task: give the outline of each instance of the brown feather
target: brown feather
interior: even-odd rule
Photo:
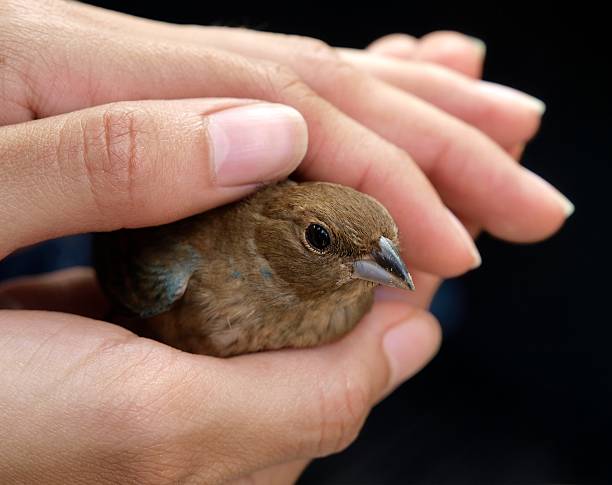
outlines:
[[[335,340],[350,330],[372,306],[375,283],[351,278],[351,263],[370,253],[382,235],[398,244],[397,228],[387,210],[375,200],[350,188],[322,182],[302,183],[286,182],[265,187],[247,199],[174,223],[153,228],[124,231],[107,235],[96,251],[104,267],[98,270],[103,287],[118,306],[126,308],[125,301],[137,301],[145,305],[141,311],[159,306],[159,293],[166,287],[170,295],[182,282],[177,269],[188,263],[194,265],[185,282],[184,294],[173,296],[166,310],[144,321],[160,340],[186,351],[221,356],[288,347],[305,347]],[[314,251],[305,238],[305,230],[311,223],[322,224],[331,233],[331,245],[325,253]],[[130,246],[130,251],[116,252],[123,256],[107,257],[113,246],[113,237]],[[135,274],[126,275],[126,268],[142,268]],[[159,270],[164,261],[168,273]],[[148,262],[154,266],[154,270],[146,271]]]

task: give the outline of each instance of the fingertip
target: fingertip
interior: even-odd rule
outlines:
[[[392,57],[400,59],[408,59],[412,58],[415,52],[418,42],[416,38],[407,34],[397,33],[393,33],[377,39],[367,46],[366,50],[372,53],[388,57]]]
[[[517,167],[521,172],[515,183],[512,193],[505,195],[508,202],[508,214],[498,214],[498,217],[491,217],[485,226],[487,230],[496,236],[513,242],[526,243],[537,242],[547,238],[556,233],[573,213],[575,208],[572,202],[556,188],[543,178],[526,168],[522,167]]]
[[[430,207],[426,218],[412,224],[413,229],[411,237],[407,235],[401,237],[402,245],[402,250],[407,256],[406,263],[411,269],[415,269],[443,277],[456,277],[480,266],[482,261],[480,254],[472,238],[465,227],[449,209],[442,205],[439,209],[435,210]]]
[[[409,318],[396,324],[387,331],[382,340],[382,346],[389,363],[389,380],[385,394],[420,371],[437,353],[441,345],[442,335],[440,325],[433,315],[425,311],[415,311]]]
[[[540,126],[540,122],[546,110],[546,105],[542,100],[511,87],[486,81],[479,81],[474,85],[481,98],[490,105],[485,112],[483,118],[490,123],[492,119],[499,120],[499,125],[510,125],[514,138],[521,142],[528,140],[536,134]],[[495,133],[493,137],[503,140],[503,132]]]
[[[522,168],[524,174],[531,185],[530,190],[534,192],[533,200],[536,200],[535,193],[541,194],[541,202],[540,204],[542,213],[548,215],[547,219],[551,221],[548,225],[544,224],[541,234],[535,234],[536,240],[541,240],[557,232],[563,225],[568,217],[574,213],[575,207],[571,201],[549,182],[537,174],[526,168]]]
[[[368,363],[369,372],[364,376],[357,366],[353,371],[361,377],[371,379],[371,389],[375,402],[381,398],[402,382],[414,375],[430,361],[439,349],[442,337],[441,329],[435,317],[425,310],[419,309],[406,301],[398,299],[378,300],[353,331],[340,341],[327,349],[332,352],[334,359],[343,359],[354,365],[356,349],[360,349],[359,360]]]
[[[566,219],[573,215],[575,211],[575,207],[574,205],[566,196],[559,192],[560,199],[560,203]]]
[[[473,82],[474,92],[481,100],[477,105],[480,108],[473,110],[476,114],[475,124],[485,130],[499,143],[506,146],[527,141],[535,135],[540,127],[542,117],[546,110],[546,104],[539,99],[513,88],[495,83],[484,81]]]
[[[486,51],[486,46],[483,41],[457,32],[449,31],[435,31],[424,36],[420,39],[415,51],[415,59],[441,64],[454,70],[473,78],[479,78],[482,74],[482,68]]]
[[[458,238],[462,241],[464,251],[469,256],[468,265],[468,269],[477,269],[482,263],[482,259],[473,239],[465,227],[453,213],[453,212],[447,209],[448,218],[456,233]]]
[[[485,42],[481,39],[476,37],[470,36],[466,36],[468,40],[470,40],[476,48],[481,54],[481,57],[485,58],[487,50],[487,46]]]
[[[526,147],[526,143],[519,143],[507,149],[507,153],[514,159],[519,162],[522,157]]]

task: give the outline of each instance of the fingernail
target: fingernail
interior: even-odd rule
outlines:
[[[498,84],[485,81],[479,81],[478,86],[481,91],[502,101],[518,104],[536,112],[541,115],[545,113],[546,107],[545,103],[537,98],[512,88]]]
[[[560,198],[560,202],[562,205],[566,218],[568,218],[574,213],[575,209],[575,207],[573,203],[566,197],[563,194],[559,193]]]
[[[558,202],[561,207],[566,218],[568,218],[573,214],[575,210],[575,206],[570,200],[551,184],[543,178],[530,170],[525,168],[524,170],[538,183],[542,185],[545,190],[557,198]]]
[[[486,55],[486,49],[487,51],[486,43],[482,40],[476,37],[468,36],[467,36],[470,41],[481,51],[481,55],[484,56]]]
[[[463,240],[473,259],[473,262],[469,269],[474,269],[479,267],[482,263],[481,256],[472,238],[463,225],[451,211],[447,208],[447,212],[449,220],[454,227],[456,231]]]
[[[207,118],[207,128],[211,144],[217,184],[227,187],[271,181],[288,174],[297,166],[304,156],[307,146],[307,131],[306,124],[299,112],[289,106],[267,103],[257,103],[228,109],[211,114]]]

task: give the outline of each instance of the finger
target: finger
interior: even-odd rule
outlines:
[[[0,247],[5,254],[19,247],[58,235],[161,224],[205,210],[241,197],[255,189],[258,183],[279,179],[289,174],[303,158],[307,144],[307,133],[304,121],[297,111],[287,106],[238,100],[195,99],[191,100],[118,103],[11,126],[0,129],[0,151],[3,155],[4,168],[0,176],[3,188],[0,198],[0,221],[5,229],[0,237]]]
[[[3,282],[0,286],[0,308],[58,311],[95,318],[102,318],[110,309],[108,302],[101,291],[92,268],[79,267],[61,270],[42,275],[22,277]]]
[[[214,45],[252,56],[287,62],[316,90],[348,114],[412,154],[454,211],[480,224],[497,236],[517,241],[533,241],[548,236],[559,228],[571,210],[571,205],[561,194],[529,172],[518,168],[507,154],[479,132],[424,102],[378,80],[353,72],[335,58],[333,50],[328,50],[319,42],[297,38],[284,38],[274,34],[222,28],[182,30],[176,27],[164,26],[163,35],[178,40]],[[368,178],[360,187],[376,196],[380,188],[390,178],[385,174],[382,179],[378,177]],[[329,178],[329,171],[317,164],[310,168],[307,163],[300,168],[308,177]],[[379,195],[382,202],[402,200],[388,193]],[[389,210],[397,217],[397,213],[392,205]],[[416,264],[423,260],[419,251]],[[525,218],[524,213],[531,213],[531,218]]]
[[[511,147],[508,151],[509,155],[513,158],[518,161],[522,158],[525,148],[526,147],[524,143],[522,144],[518,144],[514,146]]]
[[[501,220],[497,214],[492,214],[490,218],[492,227],[487,227],[495,233],[496,229],[500,230],[499,235],[518,240],[531,240],[540,238],[556,229],[565,214],[570,214],[572,210],[571,204],[564,197],[554,196],[553,192],[543,186],[537,179],[526,182],[530,175],[522,177],[523,185],[531,186],[530,192],[532,196],[540,189],[544,192],[548,192],[548,209],[541,205],[539,214],[548,213],[547,217],[549,224],[539,224],[543,218],[538,218],[538,225],[533,225],[526,235],[521,234],[525,229],[510,222],[505,228],[495,221]],[[465,47],[470,45],[473,53],[474,44],[482,46],[482,44],[464,36],[453,33],[446,33],[435,33],[426,37],[423,41],[425,45],[433,45],[442,46],[446,44],[463,44],[463,48],[458,49],[458,51],[469,51]],[[228,48],[239,49],[245,45],[256,46],[258,40],[267,34],[256,34],[257,37],[245,37],[250,34],[241,30],[233,39],[225,38],[221,45]],[[169,26],[156,24],[155,28],[159,31],[160,27],[167,38],[186,40],[184,34]],[[214,37],[228,33],[228,29],[215,29],[212,36],[205,36],[200,28],[195,32],[207,40],[215,42]],[[148,35],[152,26],[141,22],[139,30],[143,35]],[[509,91],[502,89],[497,89],[497,99],[505,97]],[[468,210],[463,213],[478,221],[478,214],[472,213]],[[532,105],[536,105],[536,110],[541,109],[541,104],[536,101]],[[457,55],[457,59],[469,59],[470,55],[463,57]],[[536,198],[531,199],[534,205],[541,201]],[[254,54],[260,53],[255,46]],[[298,63],[298,67],[304,65],[309,63]],[[461,211],[462,207],[455,207],[456,210]],[[488,89],[495,94],[496,89]],[[521,126],[526,126],[522,123],[517,124]],[[231,35],[236,34],[235,30]],[[122,17],[121,21],[126,20]]]
[[[378,55],[400,59],[412,59],[418,48],[419,40],[413,36],[401,33],[394,33],[378,38],[368,45],[365,50]]]
[[[318,42],[296,38],[280,40],[276,34],[260,33],[216,28],[191,31],[191,39],[238,51],[245,55],[287,62],[319,93],[349,115],[411,154],[453,211],[479,224],[496,236],[514,241],[529,242],[547,237],[558,230],[572,210],[571,203],[554,188],[527,170],[519,167],[506,152],[481,132],[415,97],[377,79],[363,74],[338,60],[334,49],[328,50]],[[391,181],[404,182],[400,177],[399,167],[386,162],[367,172],[367,181],[362,171],[359,183],[356,178],[349,185],[355,184],[373,195],[379,195],[383,203],[396,203],[403,198],[391,192],[380,194],[381,187],[391,185]],[[309,177],[325,179],[331,173],[319,164],[309,164],[307,159],[300,169]],[[364,139],[359,146],[361,153],[367,146]],[[178,30],[173,33],[179,37],[185,33]],[[394,205],[388,208],[397,217]],[[378,172],[384,173],[383,178],[376,176]]]
[[[483,63],[486,53],[486,45],[482,40],[456,32],[448,31],[438,31],[427,34],[420,39],[413,59],[419,61],[425,61],[441,65],[470,77],[478,79],[482,76]]]
[[[411,153],[440,194],[448,207],[461,216],[474,221],[496,236],[513,241],[528,242],[539,240],[554,233],[574,210],[572,204],[554,188],[528,170],[518,166],[499,146],[479,131],[422,101],[373,78],[364,78],[352,86],[340,80],[327,88],[332,91],[338,85],[344,85],[343,92],[328,92],[327,97],[335,97],[338,106],[350,115],[359,120],[384,137]],[[349,99],[361,99],[362,103],[353,103]]]
[[[413,94],[446,112],[478,128],[503,146],[512,146],[529,140],[537,132],[545,106],[541,101],[516,90],[492,83],[473,80],[445,68],[429,63],[420,63],[412,61],[402,61],[370,55],[364,51],[352,49],[339,49],[341,58],[353,65],[396,87]]]
[[[482,40],[456,32],[446,31],[437,31],[426,35],[418,40],[411,36],[403,34],[391,34],[376,40],[366,48],[367,51],[382,56],[405,60],[422,61],[441,65],[472,78],[481,78],[483,62],[486,54],[486,46]]]
[[[444,275],[457,275],[478,264],[479,258],[470,238],[450,214],[427,179],[406,153],[349,118],[318,96],[291,71],[277,64],[250,60],[239,55],[198,47],[191,29],[178,29],[187,38],[186,42],[139,40],[128,34],[122,35],[116,32],[110,38],[107,30],[97,35],[94,29],[82,43],[71,42],[45,50],[44,44],[39,47],[53,66],[61,65],[67,59],[91,56],[95,52],[95,61],[82,63],[88,66],[86,72],[78,72],[80,64],[70,66],[71,72],[66,82],[50,90],[49,70],[33,56],[29,81],[35,96],[23,102],[35,108],[37,116],[47,116],[70,109],[107,102],[119,98],[179,98],[197,95],[234,96],[272,100],[294,106],[302,113],[308,124],[310,143],[304,163],[299,167],[299,175],[311,179],[329,181],[351,186],[368,193],[387,206],[397,222],[407,244],[403,247],[406,258],[413,266]],[[191,187],[201,178],[187,175],[188,186],[178,191],[187,198]],[[105,50],[94,49],[96,35],[105,37]],[[160,39],[178,27],[165,27],[154,34]],[[137,222],[141,225],[154,222],[140,215]],[[170,182],[152,191],[160,201],[159,192]],[[122,72],[121,83],[116,82],[116,72]],[[189,199],[195,202],[199,199],[191,194]],[[131,30],[138,31],[141,21]],[[128,225],[135,225],[135,221],[127,221]]]
[[[433,299],[440,286],[444,280],[438,276],[433,274],[417,270],[411,273],[417,291],[411,292],[388,287],[378,287],[376,290],[376,301],[387,302],[402,302],[407,303],[414,307],[426,310],[430,308]],[[472,221],[464,219],[460,221],[472,238],[476,239],[483,230],[480,226]]]
[[[438,63],[470,77],[480,78],[482,74],[482,66],[487,48],[482,40],[455,32],[440,31],[428,34],[421,39],[405,34],[391,34],[380,38],[371,43],[366,49],[367,51],[401,59],[415,59],[426,62]],[[114,31],[123,29],[149,37],[152,35],[152,28],[159,34],[174,38],[172,25],[160,22],[155,22],[110,11],[89,5],[77,4],[70,6],[78,11],[80,16],[86,16],[89,21],[106,29]]]

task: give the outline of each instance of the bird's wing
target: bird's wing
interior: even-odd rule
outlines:
[[[179,242],[159,241],[154,233],[137,230],[123,230],[110,233],[102,233],[94,235],[94,257],[97,275],[103,289],[118,309],[141,318],[148,318],[170,310],[174,303],[183,296],[190,278],[200,262],[199,254],[190,244]]]

